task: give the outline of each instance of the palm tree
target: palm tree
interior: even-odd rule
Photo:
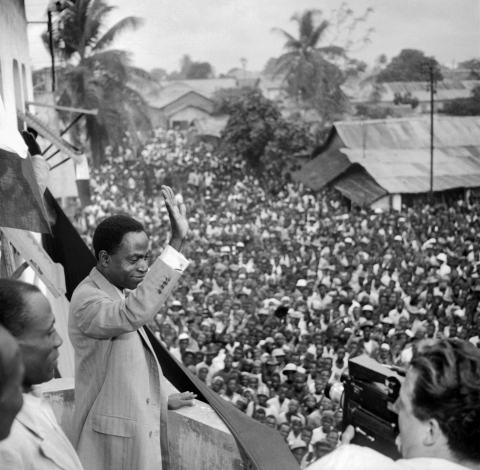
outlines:
[[[320,10],[307,10],[301,14],[296,14],[291,19],[298,24],[299,32],[298,39],[286,31],[278,28],[273,29],[284,36],[286,40],[285,47],[287,52],[278,58],[276,66],[276,74],[284,76],[290,88],[291,94],[296,98],[302,100],[308,99],[315,90],[319,78],[327,60],[334,57],[342,56],[345,52],[342,47],[331,45],[319,47],[319,46],[331,24],[326,20],[318,21],[321,14]]]
[[[61,13],[55,18],[54,31],[54,49],[61,60],[66,62],[66,66],[61,69],[59,75],[60,87],[58,97],[59,102],[77,107],[98,110],[98,115],[86,115],[86,134],[89,141],[94,166],[98,166],[104,158],[105,148],[110,144],[115,150],[121,142],[125,142],[125,135],[130,140],[129,145],[138,145],[137,133],[139,126],[148,128],[150,124],[146,109],[146,104],[139,91],[142,85],[150,80],[148,73],[131,65],[127,52],[109,48],[117,37],[124,31],[137,28],[142,24],[142,20],[136,17],[128,17],[121,20],[104,32],[106,17],[114,7],[108,5],[105,0],[63,0]],[[44,33],[44,42],[48,37]]]

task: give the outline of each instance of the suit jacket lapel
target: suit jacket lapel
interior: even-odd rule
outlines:
[[[100,289],[107,294],[114,300],[123,300],[119,294],[116,288],[95,268],[93,268],[90,274],[91,279],[95,282]],[[138,331],[145,345],[154,357],[157,358],[151,344],[144,330],[144,327],[140,327]]]
[[[144,343],[147,347],[151,353],[155,358],[156,359],[159,366],[160,371],[161,371],[161,367],[160,367],[158,359],[153,348],[147,335],[145,331],[145,327],[141,327],[138,331]]]
[[[35,419],[36,414],[41,412],[41,406],[37,409],[37,405],[32,403],[26,402],[23,408],[17,415],[15,419],[19,422],[32,433],[40,439],[40,448],[43,455],[48,459],[52,461],[60,468],[64,470],[67,470],[71,468],[71,461],[65,452],[65,448],[62,443],[58,441],[58,435],[54,429],[47,428],[43,428],[40,422]]]
[[[107,294],[114,300],[122,300],[122,298],[119,294],[117,290],[97,269],[98,268],[93,268],[89,276],[101,290]]]
[[[25,404],[24,406],[15,418],[19,422],[42,440],[45,438],[45,434],[29,413],[27,412]]]

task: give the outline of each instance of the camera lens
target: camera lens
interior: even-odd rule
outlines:
[[[324,392],[325,396],[331,400],[335,404],[339,404],[342,409],[343,407],[344,385],[342,382],[329,382],[326,386]]]

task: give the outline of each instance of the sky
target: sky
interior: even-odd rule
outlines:
[[[241,58],[247,59],[247,70],[261,71],[269,58],[278,56],[283,52],[284,38],[273,28],[281,28],[295,36],[297,32],[296,25],[291,19],[295,13],[300,13],[307,9],[320,9],[327,20],[331,15],[332,10],[339,8],[343,0],[110,0],[109,4],[117,6],[108,18],[110,25],[127,16],[136,16],[144,19],[144,25],[135,32],[125,32],[113,46],[129,51],[134,65],[150,70],[154,68],[163,68],[170,72],[179,69],[180,58],[186,53],[195,61],[209,61],[217,74],[225,73],[235,67],[241,67]],[[389,59],[405,48],[421,49],[427,56],[434,56],[440,63],[451,66],[461,61],[480,56],[480,0],[350,0],[347,4],[358,15],[363,14],[370,6],[373,10],[366,22],[358,26],[356,36],[360,35],[368,29],[374,28],[370,43],[352,55],[370,64],[382,53]],[[29,31],[31,61],[34,68],[50,66],[49,56],[39,39],[44,25],[29,24]],[[47,0],[26,0],[27,21],[44,21]]]

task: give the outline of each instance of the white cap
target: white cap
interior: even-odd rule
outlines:
[[[439,260],[445,263],[447,262],[447,255],[444,253],[440,253],[435,257]]]

